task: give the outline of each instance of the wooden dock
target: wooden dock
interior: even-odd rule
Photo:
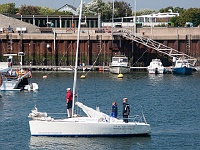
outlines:
[[[22,68],[26,70],[26,69],[30,69],[30,67],[32,71],[72,71],[74,70],[74,66],[51,66],[47,65],[49,66],[41,65],[31,65],[33,66],[27,65],[23,65]],[[109,66],[93,66],[88,65],[84,66],[78,66],[78,70],[84,71],[83,70],[87,71],[85,70],[101,71],[109,71]],[[130,67],[131,70],[145,70],[148,68],[146,67]],[[19,69],[22,67],[19,65],[13,65],[12,68],[15,69]]]
[[[74,70],[74,66],[52,66],[36,65],[31,65],[33,66],[27,65],[23,65],[22,68],[26,70],[26,69],[30,69],[30,67],[32,71],[72,71]],[[109,70],[109,66],[78,66],[78,70],[86,70],[101,71],[107,71]],[[19,65],[13,65],[12,68],[15,69],[19,69],[22,67]]]

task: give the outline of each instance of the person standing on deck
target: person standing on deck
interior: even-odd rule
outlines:
[[[117,118],[118,111],[117,104],[118,103],[114,102],[112,104],[112,110],[110,116],[116,118]]]
[[[67,90],[66,95],[66,100],[67,112],[68,118],[71,118],[72,109],[72,105],[73,95],[70,88],[65,89]]]
[[[123,101],[123,109],[122,114],[123,112],[122,116],[123,114],[123,121],[126,123],[128,123],[128,116],[130,112],[130,107],[128,103],[127,104],[128,99],[126,98],[124,98]]]

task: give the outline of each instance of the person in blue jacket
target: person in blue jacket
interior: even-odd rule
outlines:
[[[118,111],[117,104],[118,103],[114,102],[112,104],[111,112],[110,116],[116,118],[117,118]]]

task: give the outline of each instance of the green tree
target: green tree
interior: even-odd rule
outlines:
[[[89,16],[93,15],[97,16],[98,13],[101,13],[102,20],[106,21],[111,20],[113,13],[113,3],[109,1],[109,2],[106,3],[102,0],[93,0],[87,4],[83,4],[83,14],[86,16],[90,15]],[[131,5],[127,3],[122,1],[115,1],[114,4],[114,17],[121,17],[128,16],[132,15],[132,11],[130,6]]]
[[[164,13],[172,11],[174,13],[182,13],[184,10],[184,8],[179,7],[175,7],[175,8],[171,6],[168,6],[168,7],[160,9],[159,11],[160,13]]]
[[[176,7],[172,9],[173,12],[178,13],[182,13],[185,9],[184,8]]]
[[[171,18],[170,21],[174,23],[175,27],[181,26],[179,27],[184,27],[186,22],[192,22],[194,27],[198,27],[196,26],[200,25],[200,8],[192,8],[188,9],[187,10],[185,9],[181,10],[181,12],[179,16]]]
[[[53,9],[51,9],[47,7],[39,7],[39,14],[42,15],[74,15],[70,12],[66,12],[68,11],[64,12],[66,11],[60,11]]]
[[[145,9],[141,10],[136,12],[137,16],[144,15],[149,15],[150,14],[157,13],[155,10]],[[133,13],[133,15],[134,15],[134,14]]]
[[[23,15],[39,15],[40,14],[39,11],[39,7],[35,6],[28,5],[30,6],[26,5],[22,5],[19,9],[19,13]]]
[[[0,13],[3,14],[14,14],[19,13],[23,15],[74,15],[70,12],[68,12],[62,11],[62,12],[57,10],[46,7],[35,6],[27,5],[22,5],[18,8],[15,8],[15,3],[7,3],[5,4],[1,4],[0,7]]]
[[[174,27],[179,27],[180,25],[179,20],[178,22],[179,16],[177,16],[175,17],[170,18],[170,22],[173,22],[174,23]]]
[[[83,15],[86,16],[97,16],[98,14],[99,13],[100,13],[103,20],[105,20],[109,18],[111,18],[112,14],[112,8],[109,4],[104,2],[101,0],[93,0],[87,4],[83,4]],[[78,12],[79,10],[81,8],[78,8]]]
[[[5,13],[10,14],[16,14],[16,13],[18,9],[16,8],[15,7],[15,3],[8,3],[4,4],[0,4],[0,12],[1,14]]]
[[[127,3],[123,1],[115,1],[114,4],[115,11],[115,15],[113,16],[117,17],[121,17],[130,16],[132,15],[132,9],[129,3]]]
[[[178,18],[178,22],[180,25],[181,26],[185,26],[185,23],[188,22],[192,22],[194,27],[198,27],[196,26],[200,25],[200,8],[190,8],[188,9],[183,11]]]
[[[165,13],[170,11],[171,9],[173,13],[173,7],[171,6],[169,6],[165,8],[162,8],[158,11],[161,13]]]

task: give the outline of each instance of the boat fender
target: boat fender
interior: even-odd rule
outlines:
[[[43,77],[43,78],[47,78],[47,75],[46,75],[44,76]]]
[[[2,80],[3,80],[1,75],[0,80],[0,86],[2,86]]]

